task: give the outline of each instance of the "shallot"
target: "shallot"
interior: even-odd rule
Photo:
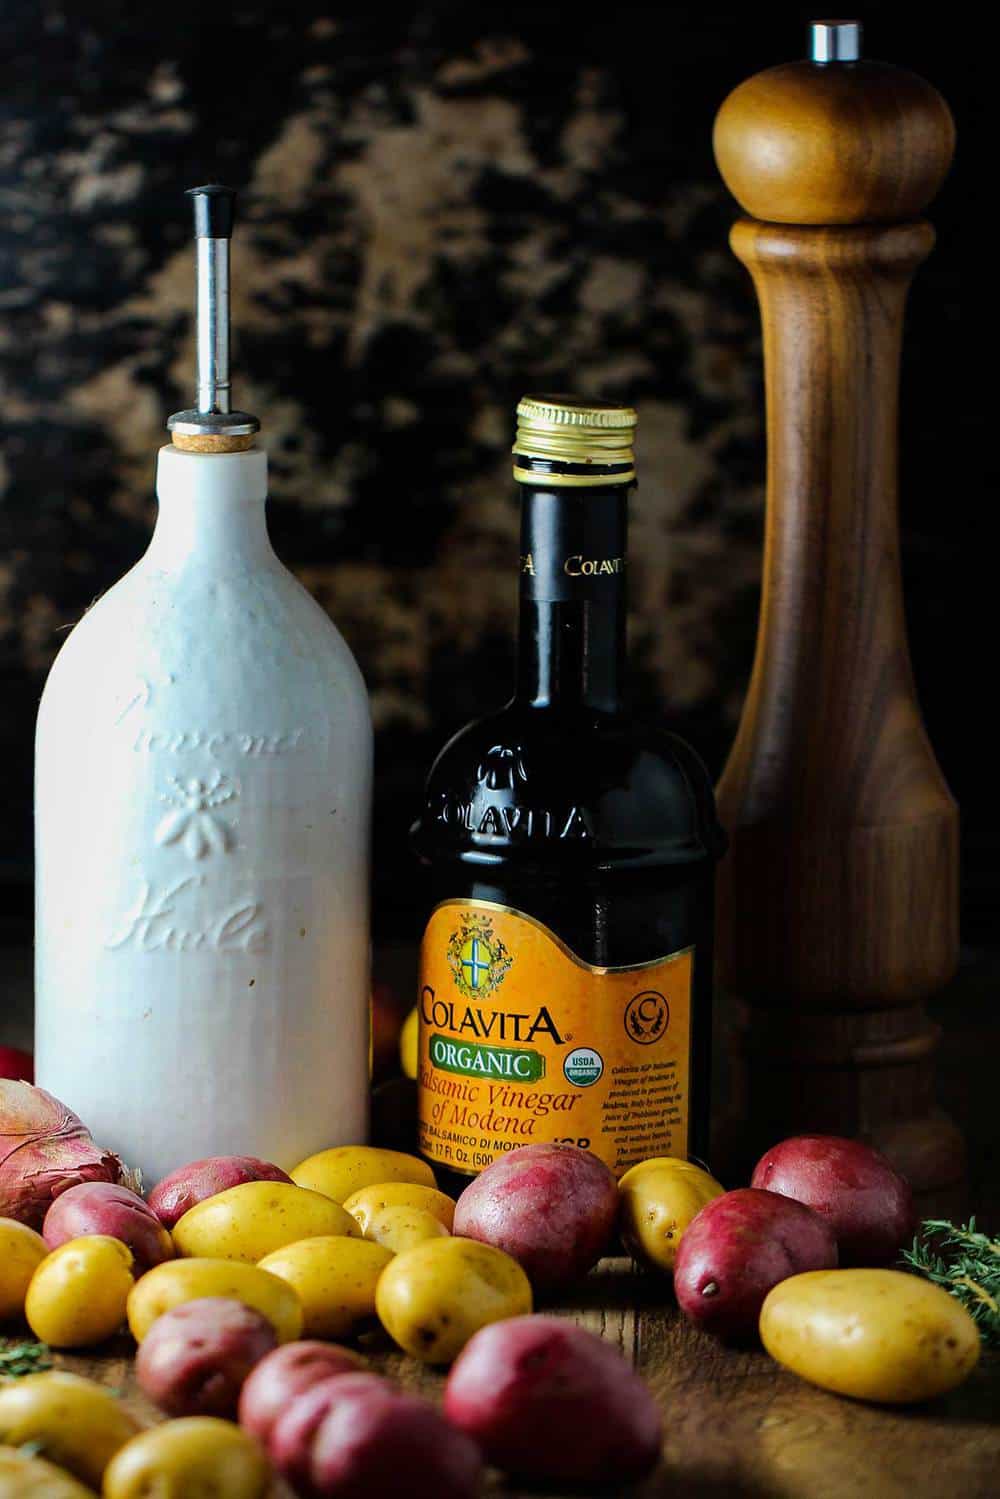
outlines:
[[[71,1110],[47,1092],[26,1082],[0,1078],[0,1217],[12,1218],[39,1230],[52,1201],[69,1188],[85,1182],[103,1181],[117,1183],[123,1176],[123,1165],[117,1156],[97,1146],[82,1122]]]

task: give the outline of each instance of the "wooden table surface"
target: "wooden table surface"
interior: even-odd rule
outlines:
[[[554,1308],[611,1341],[636,1363],[653,1388],[664,1412],[664,1446],[660,1467],[642,1485],[588,1491],[591,1497],[632,1494],[635,1499],[761,1499],[862,1499],[981,1499],[1000,1494],[1000,1358],[989,1359],[960,1391],[920,1408],[878,1408],[826,1394],[781,1369],[764,1352],[729,1349],[689,1326],[672,1305],[664,1281],[636,1273],[628,1260],[606,1260],[582,1285],[572,1302]],[[121,1391],[128,1405],[143,1421],[159,1419],[135,1385],[129,1346],[124,1338],[118,1355],[96,1358],[57,1356],[58,1365],[93,1377]],[[375,1368],[434,1399],[444,1378],[373,1340],[366,1349]],[[515,1499],[539,1492],[492,1476],[485,1492]],[[275,1483],[273,1499],[288,1499],[289,1490]]]

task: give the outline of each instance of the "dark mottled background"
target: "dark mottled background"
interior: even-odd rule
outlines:
[[[192,264],[185,186],[215,178],[244,190],[234,265],[238,404],[261,413],[273,471],[272,533],[280,553],[335,617],[366,671],[378,728],[378,909],[383,932],[405,924],[408,885],[399,851],[429,757],[454,727],[499,700],[510,681],[517,513],[508,471],[513,405],[524,389],[556,387],[625,398],[639,404],[641,485],[633,505],[632,657],[636,692],[645,712],[668,716],[718,770],[730,739],[751,661],[760,558],[763,451],[757,315],[749,282],[725,244],[733,210],[710,159],[711,117],[728,88],[755,69],[802,53],[806,8],[792,7],[503,5],[150,4],[147,0],[6,0],[0,8],[0,255],[0,373],[3,379],[0,538],[4,909],[15,922],[29,905],[31,728],[40,684],[67,627],[143,550],[153,516],[151,481],[166,414],[190,403]],[[955,482],[954,451],[971,445],[967,394],[957,379],[958,185],[952,180],[934,211],[942,243],[918,279],[909,318],[904,387],[904,563],[912,646],[928,724],[953,787],[975,797],[966,751],[973,721],[953,665],[967,649],[956,609],[964,588],[961,544],[977,493]],[[904,6],[868,6],[869,51],[925,72],[962,112],[970,71],[960,7],[923,18]],[[973,893],[982,885],[984,837],[978,816],[966,830]]]

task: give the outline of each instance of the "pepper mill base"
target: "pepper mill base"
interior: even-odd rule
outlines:
[[[728,996],[720,1000],[721,1081],[716,1097],[724,1100],[715,1122],[712,1166],[728,1183],[746,1183],[759,1156],[783,1138],[806,1133],[845,1135],[863,1139],[882,1152],[910,1182],[920,1216],[954,1216],[963,1214],[967,1195],[965,1143],[957,1126],[935,1102],[934,1063],[940,1029],[930,1021],[921,1005],[890,1009],[821,1014],[755,1007]]]

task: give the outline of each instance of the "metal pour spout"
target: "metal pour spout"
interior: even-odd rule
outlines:
[[[231,189],[210,185],[188,191],[194,202],[197,264],[197,324],[198,410],[207,413],[230,411],[230,316],[229,293],[230,245],[235,195]]]
[[[172,415],[167,424],[176,444],[210,452],[247,446],[261,425],[255,416],[231,409],[230,348],[230,244],[234,220],[235,190],[216,184],[210,184],[188,190],[193,203],[197,270],[196,295],[197,375],[196,407]]]

